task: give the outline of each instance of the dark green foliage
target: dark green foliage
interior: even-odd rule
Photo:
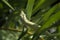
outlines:
[[[60,5],[59,0],[0,0],[0,40],[60,40]],[[24,11],[26,15],[28,20],[33,22],[36,23],[37,26],[39,25],[42,27],[38,27],[40,28],[36,27],[37,28],[39,28],[37,30],[32,28],[36,25],[31,26],[33,25],[29,25],[22,22],[24,20],[21,20],[20,13],[21,15],[21,10],[23,10]]]

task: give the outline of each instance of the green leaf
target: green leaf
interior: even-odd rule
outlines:
[[[1,2],[0,4],[0,9],[2,9],[3,8],[3,4]]]
[[[57,35],[59,33],[60,34],[60,24],[57,28]],[[60,35],[57,36],[58,38],[59,39],[60,39]]]
[[[43,12],[41,10],[36,14],[36,16],[34,16],[32,19],[35,23],[38,23],[38,24],[41,23],[43,21],[44,22],[47,21],[51,14],[54,13],[55,11],[59,9],[59,4],[54,5],[53,7],[48,10],[48,8],[45,9],[45,12]],[[48,11],[46,12],[46,11]],[[37,15],[38,15],[38,16]],[[37,19],[36,19],[37,18]]]
[[[6,0],[2,0],[3,2],[13,10],[15,10]]]
[[[60,11],[57,12],[57,13],[50,17],[48,21],[40,28],[35,32],[35,35],[34,33],[32,40],[34,39],[35,40],[37,39],[40,34],[41,33],[46,29],[50,27],[52,23],[58,21],[60,19],[59,15],[60,17]]]
[[[45,1],[46,0],[39,0],[39,1],[33,10],[33,13],[35,13],[39,8]]]
[[[60,24],[58,27],[58,31],[60,34]]]
[[[58,0],[48,0],[50,1],[46,0],[39,0],[37,4],[35,6],[33,10],[33,14],[34,14],[40,9],[45,9],[46,7],[50,7],[51,4],[57,1]]]
[[[32,11],[34,3],[35,0],[28,0],[27,7],[26,6],[27,15],[28,19],[30,19],[32,14]]]
[[[43,21],[49,20],[48,19],[52,13],[53,13],[60,7],[58,5],[60,4],[57,4],[51,8],[45,13],[43,19],[42,17],[42,21],[41,19],[40,22]]]

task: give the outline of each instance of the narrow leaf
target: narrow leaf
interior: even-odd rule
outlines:
[[[60,19],[59,15],[60,17],[60,11],[58,12],[49,18],[49,19],[42,27],[37,30],[33,36],[32,40],[37,39],[41,32],[42,32],[46,29],[50,27],[52,23],[59,20]]]
[[[30,19],[32,12],[33,7],[34,3],[35,0],[28,0],[27,7],[26,6],[27,15],[28,19]]]
[[[57,6],[60,4],[57,4],[54,6],[49,10],[47,10],[49,11],[45,13],[44,16],[41,21],[44,20],[42,21],[46,21],[53,12],[54,14],[55,10],[56,10],[60,7]]]
[[[57,1],[58,0],[48,0],[50,1],[46,0],[40,0],[35,6],[33,10],[33,14],[35,14],[39,9],[43,9],[50,6],[51,4]]]
[[[37,4],[33,10],[33,13],[35,13],[39,8],[45,1],[46,0],[40,0]]]
[[[15,10],[6,0],[2,0],[3,2],[13,10]]]

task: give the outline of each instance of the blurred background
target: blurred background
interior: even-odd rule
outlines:
[[[60,4],[59,0],[0,0],[0,40],[60,40]],[[35,26],[31,26],[27,24],[23,23],[23,20],[22,22],[20,15],[22,9],[24,11],[26,15],[28,20],[33,22],[41,26],[39,29],[37,25],[38,30],[37,28],[37,30],[32,28]]]

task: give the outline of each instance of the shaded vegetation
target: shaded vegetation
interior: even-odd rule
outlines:
[[[60,40],[60,4],[59,0],[0,0],[0,40]],[[24,17],[23,18],[22,20],[20,15],[22,10],[23,10],[23,11],[26,15],[27,19],[32,22],[36,24],[35,25],[31,25],[25,22],[25,21],[24,19],[23,21]],[[38,25],[40,26],[42,27],[38,27]]]

